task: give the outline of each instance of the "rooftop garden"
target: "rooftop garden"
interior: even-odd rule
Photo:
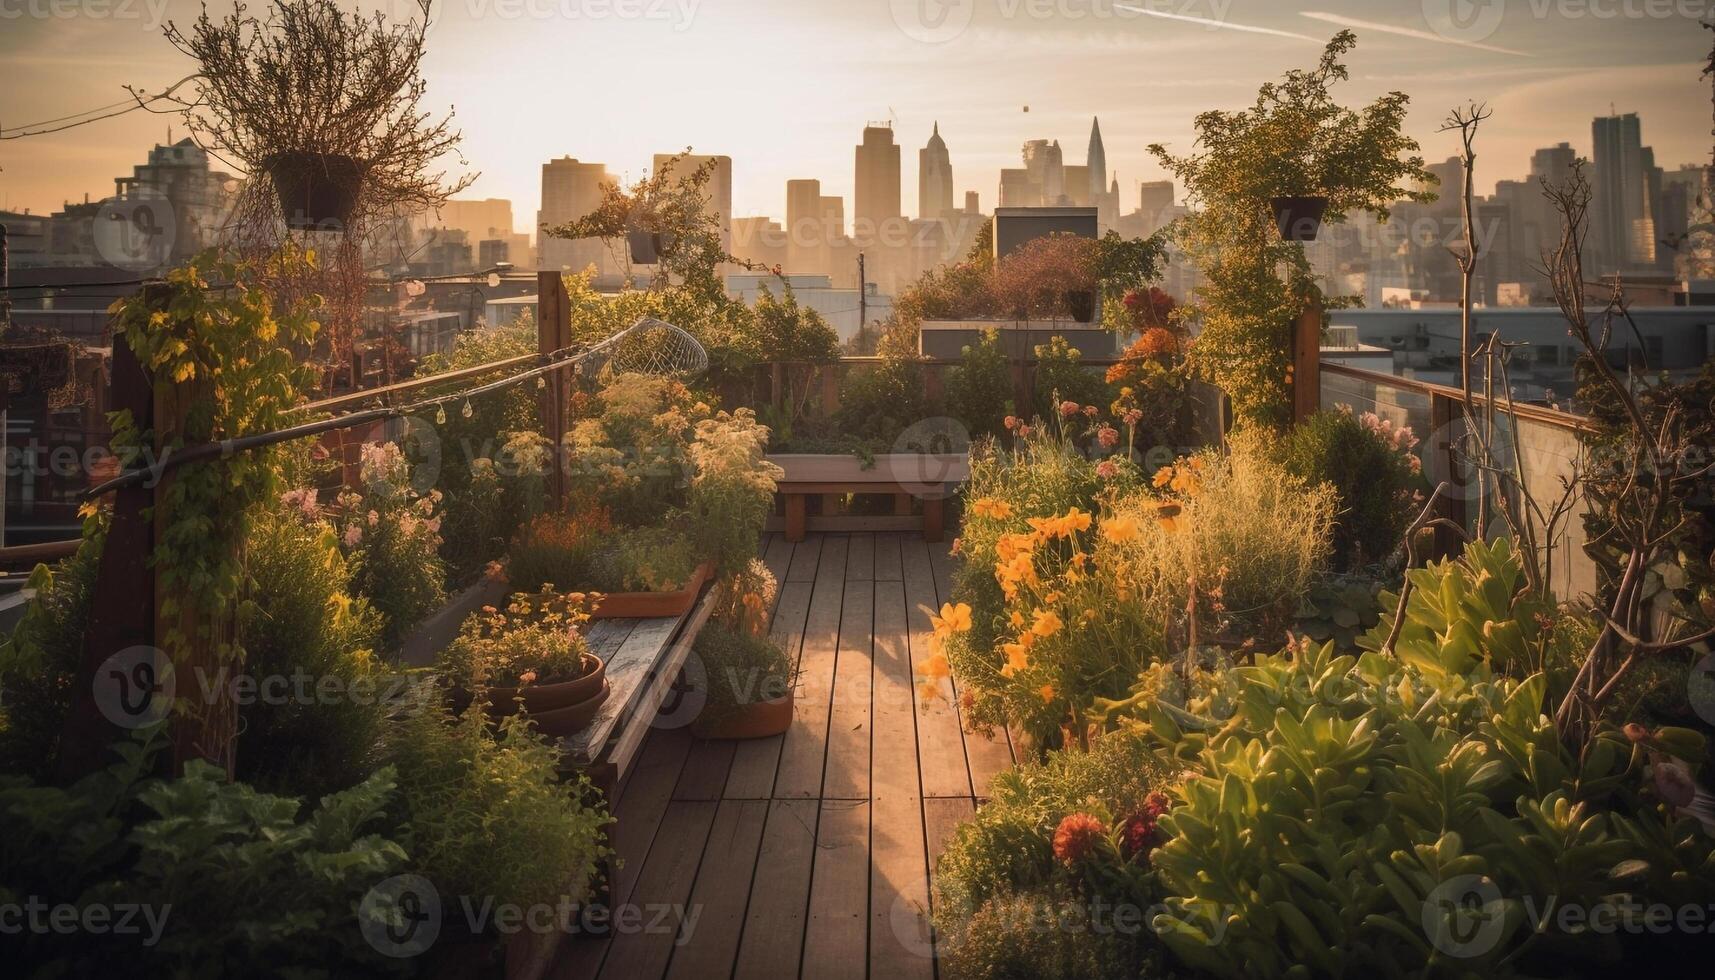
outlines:
[[[705,742],[778,736],[794,722],[797,663],[769,629],[782,585],[759,556],[784,483],[803,456],[959,456],[969,479],[925,478],[924,498],[959,486],[950,596],[935,612],[913,706],[1007,733],[1022,760],[950,835],[930,878],[937,971],[949,977],[1577,976],[1692,962],[1715,904],[1715,802],[1705,764],[1714,718],[1715,580],[1707,445],[1715,372],[1679,386],[1619,377],[1600,353],[1626,316],[1623,289],[1592,297],[1580,269],[1590,189],[1581,169],[1547,192],[1565,227],[1547,271],[1582,360],[1585,466],[1560,488],[1526,480],[1515,405],[1462,393],[1441,432],[1416,432],[1379,404],[1296,411],[1293,324],[1343,300],[1322,294],[1304,256],[1301,204],[1329,223],[1380,215],[1428,182],[1396,92],[1354,109],[1335,99],[1355,37],[1342,31],[1315,64],[1264,87],[1249,109],[1202,114],[1190,154],[1157,153],[1193,193],[1194,213],[1155,239],[1044,237],[997,261],[984,243],[902,295],[873,358],[843,357],[833,330],[783,286],[748,309],[715,278],[727,256],[702,200],[710,171],[673,162],[553,235],[606,240],[655,274],[610,298],[579,274],[548,275],[537,320],[466,335],[418,377],[384,392],[320,400],[318,364],[341,312],[313,246],[349,246],[350,228],[292,233],[290,215],[270,214],[270,247],[209,252],[115,305],[114,422],[121,472],[89,494],[77,553],[34,572],[30,607],[0,654],[0,904],[158,912],[138,930],[29,930],[9,937],[15,963],[39,975],[525,975],[531,954],[493,909],[553,909],[555,936],[579,934],[615,884],[614,784],[651,730],[685,728]],[[357,147],[357,201],[419,202],[451,186],[425,170],[448,131],[424,120],[414,60],[390,91],[410,112],[377,116],[363,138],[289,148],[235,89],[211,87],[211,130],[250,162]],[[322,31],[334,56],[374,68],[421,49],[422,33],[352,25],[322,0],[279,0],[270,16],[171,34],[229,82]],[[947,365],[917,355],[918,323],[955,319],[1097,321],[1127,338],[1123,354],[1096,365],[1059,335],[1021,356],[990,330]],[[1556,585],[1556,548],[1574,519],[1598,578],[1589,595]],[[1168,247],[1195,257],[1205,283],[1190,297],[1164,293],[1157,266]],[[1201,440],[1192,402],[1199,385],[1231,400],[1232,427]],[[260,166],[282,193],[299,178]]]

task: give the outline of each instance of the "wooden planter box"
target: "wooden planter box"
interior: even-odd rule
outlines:
[[[705,562],[698,566],[681,589],[671,592],[630,592],[605,594],[591,614],[591,619],[644,618],[677,617],[685,614],[693,607],[703,586],[713,574],[713,562]]]
[[[920,454],[901,453],[876,455],[871,465],[851,454],[770,454],[766,458],[784,470],[776,490],[785,500],[784,522],[769,529],[783,531],[788,541],[800,541],[808,531],[866,531],[921,530],[926,542],[942,541],[945,523],[944,502],[969,478],[969,459],[965,453]],[[806,500],[810,494],[841,495],[852,493],[882,493],[895,495],[896,504],[893,516],[807,516]],[[911,514],[911,499],[922,500],[922,516]]]

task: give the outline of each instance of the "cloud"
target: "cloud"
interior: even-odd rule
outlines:
[[[1444,35],[1439,33],[1362,20],[1325,12],[1305,11],[1300,16],[1345,27],[1373,31],[1433,42],[1447,44],[1520,57],[1537,57],[1531,53]]]
[[[1323,44],[1324,40],[1304,34],[1264,27],[1239,24],[1223,20],[1203,18],[1148,9],[1125,4],[1115,3],[1115,8],[1159,18],[1198,24],[1213,28],[1274,36]]]

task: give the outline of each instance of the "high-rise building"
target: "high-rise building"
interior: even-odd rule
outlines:
[[[1026,195],[1034,199],[1022,203],[1026,206],[1051,206],[1067,204],[1063,157],[1061,149],[1057,140],[1036,139],[1025,142],[1022,152],[1024,167],[1029,185]]]
[[[543,164],[541,204],[537,225],[550,227],[583,217],[598,206],[602,197],[602,184],[611,180],[603,164],[582,162],[568,156]],[[542,235],[539,241],[539,264],[542,269],[578,272],[591,265],[595,266],[599,275],[612,275],[619,271],[604,244],[596,239],[568,240]]]
[[[1086,159],[1086,203],[1098,207],[1098,226],[1102,229],[1112,228],[1118,220],[1119,206],[1117,187],[1117,176],[1110,180],[1102,137],[1099,127],[1099,119],[1093,117]]]
[[[711,165],[710,177],[706,186],[709,209],[715,214],[720,223],[722,246],[730,252],[732,248],[733,192],[733,174],[731,157],[723,155],[686,154],[674,167],[675,178],[691,174],[704,165]],[[674,155],[657,153],[653,155],[652,166],[657,174],[673,159]]]
[[[1175,187],[1171,180],[1143,181],[1140,186],[1140,209],[1147,214],[1155,214],[1173,206],[1175,201]]]
[[[134,167],[132,176],[115,178],[115,195],[106,224],[96,229],[96,241],[100,252],[125,251],[140,235],[162,250],[158,265],[182,262],[218,240],[237,193],[239,183],[228,174],[210,169],[209,155],[188,137],[170,145],[158,144],[150,150],[146,163]],[[165,201],[162,217],[172,222],[149,228],[145,223],[158,220],[148,209],[148,201]],[[115,243],[107,241],[115,216],[124,218],[125,241]],[[106,255],[107,261],[117,261],[114,255]]]
[[[885,224],[901,218],[901,164],[900,149],[894,141],[891,123],[883,125],[871,124],[864,129],[862,142],[855,147],[855,172],[853,218],[856,234],[860,237],[870,237]]]
[[[955,209],[953,181],[949,152],[944,141],[939,134],[937,121],[926,146],[919,151],[919,217],[923,219],[937,219],[945,217]]]
[[[1651,265],[1654,261],[1654,225],[1640,121],[1636,112],[1595,118],[1593,122],[1593,179],[1591,244],[1603,272]]]
[[[815,179],[796,179],[787,181],[787,254],[786,271],[805,274],[829,274],[836,240],[842,237],[844,225],[843,202],[839,197],[822,195],[820,181]]]
[[[965,192],[965,199],[964,212],[973,215],[980,213],[980,197],[979,192],[973,190]]]

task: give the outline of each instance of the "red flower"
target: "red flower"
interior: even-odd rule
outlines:
[[[1167,812],[1170,807],[1170,798],[1160,791],[1154,791],[1147,795],[1143,805],[1143,812],[1153,819]]]
[[[1141,855],[1147,855],[1156,842],[1157,828],[1155,819],[1146,813],[1138,812],[1127,818],[1122,827],[1122,848],[1124,856],[1129,859]]]
[[[1078,863],[1092,852],[1104,837],[1106,829],[1098,818],[1086,813],[1071,813],[1061,820],[1054,834],[1053,849],[1056,858],[1068,864]]]

